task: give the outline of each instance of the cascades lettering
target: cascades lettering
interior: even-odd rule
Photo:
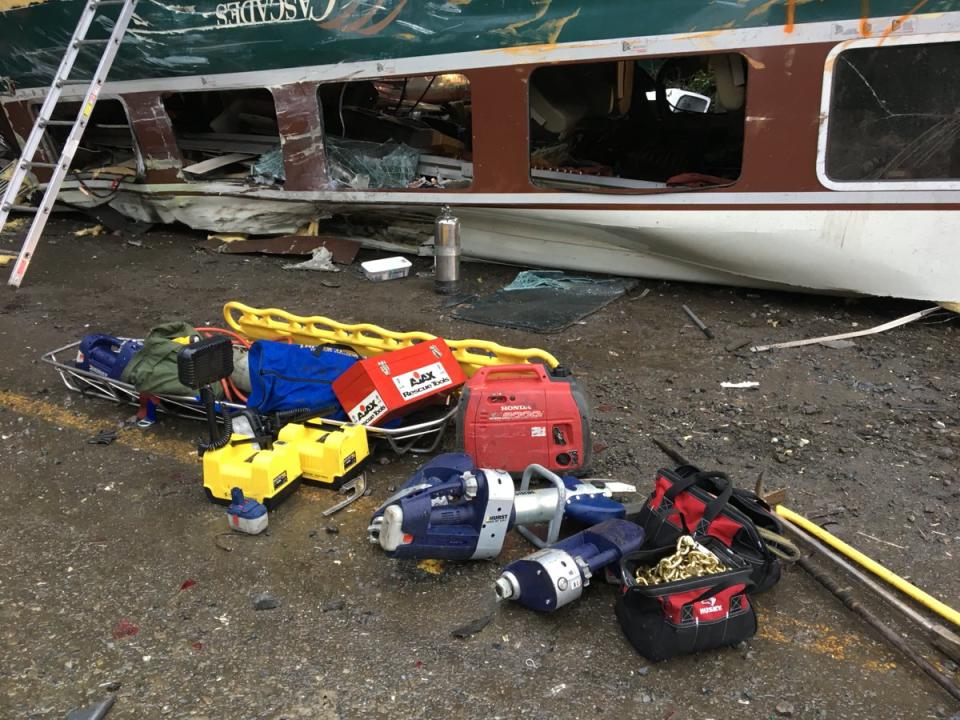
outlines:
[[[237,1],[218,4],[215,13],[218,26],[235,26],[277,23],[306,20],[320,22],[329,18],[337,8],[338,0],[239,0]]]

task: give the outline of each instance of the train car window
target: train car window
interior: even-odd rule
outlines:
[[[825,168],[829,180],[839,182],[960,180],[960,41],[926,44],[907,44],[849,49],[839,53],[834,60],[826,141]]]
[[[532,183],[542,187],[589,191],[641,191],[728,186],[740,177],[744,142],[747,66],[742,56],[732,53],[708,55],[556,65],[537,68],[530,77],[530,158]]]
[[[322,84],[318,90],[326,143],[327,171],[332,189],[374,190],[381,189],[412,189],[435,190],[469,188],[472,182],[472,106],[469,80],[460,73],[430,75]]]
[[[189,180],[215,180],[240,184],[272,185],[282,186],[284,180],[283,163],[276,111],[272,94],[265,88],[243,90],[201,91],[172,94],[163,99],[165,108],[170,118],[176,140],[183,159],[183,175]]]

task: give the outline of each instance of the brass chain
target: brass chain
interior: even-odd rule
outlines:
[[[684,535],[678,539],[675,553],[660,560],[655,567],[639,568],[634,572],[637,585],[647,586],[691,578],[723,573],[726,569],[715,555],[698,548],[692,536]]]

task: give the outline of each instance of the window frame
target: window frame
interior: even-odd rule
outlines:
[[[826,167],[827,143],[830,125],[830,110],[833,92],[834,72],[839,56],[845,51],[867,48],[879,49],[885,47],[913,45],[927,45],[960,42],[960,31],[947,33],[930,33],[907,36],[896,36],[879,39],[869,38],[837,44],[827,55],[824,67],[824,77],[821,98],[816,164],[816,172],[819,182],[827,189],[836,191],[945,190],[960,190],[960,179],[875,180],[849,181],[834,180],[828,175]]]

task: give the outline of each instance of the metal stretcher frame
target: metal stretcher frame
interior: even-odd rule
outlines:
[[[75,355],[81,341],[77,341],[44,353],[40,360],[54,367],[67,389],[81,394],[136,406],[140,405],[140,394],[133,385],[77,368],[61,359],[64,354]],[[370,439],[386,441],[396,454],[401,455],[406,453],[427,454],[434,452],[441,443],[448,425],[458,410],[457,403],[452,403],[440,417],[428,421],[391,429],[367,426]],[[157,411],[192,420],[202,420],[206,417],[203,405],[197,397],[161,395]],[[216,404],[218,413],[222,407],[235,412],[244,409],[243,405],[222,401]],[[341,421],[324,419],[325,424],[344,425],[349,423]]]

